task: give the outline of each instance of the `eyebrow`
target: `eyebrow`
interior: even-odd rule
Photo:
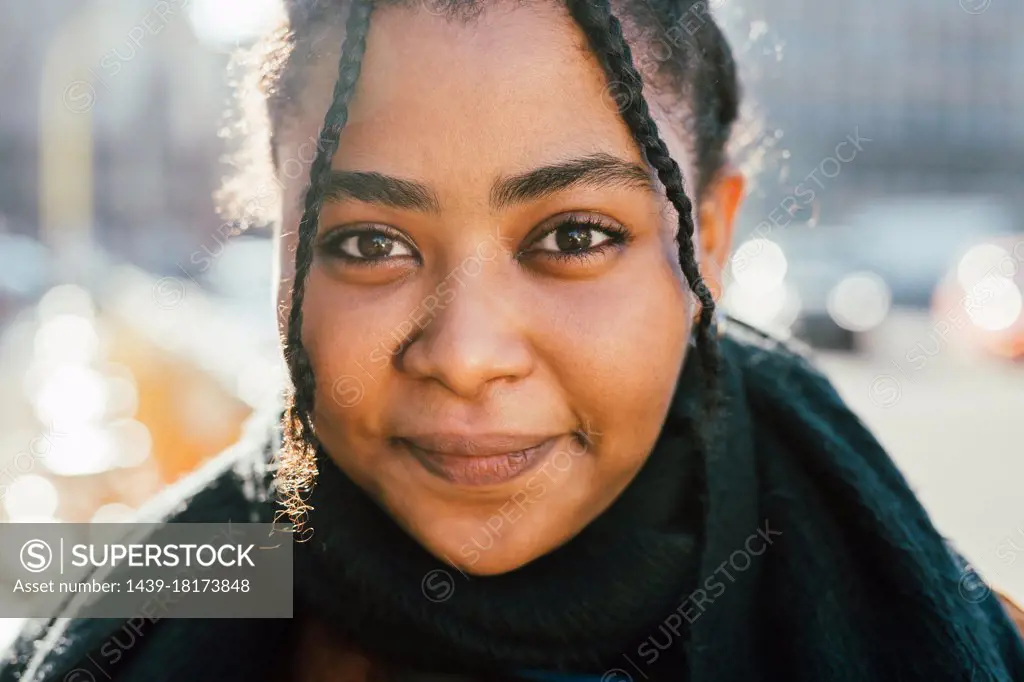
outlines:
[[[497,180],[491,188],[490,202],[493,209],[500,210],[515,205],[538,200],[575,187],[587,187],[596,188],[616,186],[655,191],[650,173],[642,165],[626,161],[606,153],[597,153],[590,155],[544,166]],[[406,210],[435,213],[440,213],[440,202],[435,192],[423,184],[375,172],[332,170],[328,177],[324,195],[327,200],[351,199]]]
[[[520,174],[501,179],[492,188],[490,200],[493,208],[500,209],[513,205],[534,201],[571,188],[582,187],[597,188],[615,186],[654,190],[652,179],[646,168],[636,163],[628,162],[606,153],[599,153],[545,166]]]
[[[390,176],[375,172],[347,171],[332,170],[328,177],[324,195],[326,199],[337,200],[347,198],[401,209],[435,213],[440,212],[440,203],[435,193],[427,187],[419,183]]]

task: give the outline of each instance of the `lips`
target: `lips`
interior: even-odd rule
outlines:
[[[461,434],[428,434],[397,439],[404,447],[430,474],[459,485],[476,486],[496,485],[514,479],[532,468],[550,453],[561,436],[505,434],[469,435]]]

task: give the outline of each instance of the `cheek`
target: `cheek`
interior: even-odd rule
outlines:
[[[316,375],[318,427],[342,434],[347,438],[376,435],[381,433],[380,419],[383,414],[387,393],[394,381],[389,371],[396,334],[405,316],[401,312],[407,308],[402,296],[389,297],[386,301],[360,293],[358,289],[341,285],[314,267],[308,276],[303,306],[303,341]]]
[[[548,348],[547,365],[556,373],[557,381],[584,422],[584,429],[593,428],[605,458],[599,458],[599,466],[623,470],[634,469],[643,459],[659,433],[683,361],[692,324],[693,305],[674,269],[660,262],[662,256],[653,251],[612,277],[581,287],[576,295],[564,292],[549,298],[546,307],[538,301],[535,310],[548,310],[550,314],[537,325],[545,330],[543,338],[538,341],[538,353]]]
[[[406,296],[367,292],[364,288],[343,285],[315,265],[308,273],[302,307],[302,332],[303,344],[312,365],[316,382],[316,424],[325,442],[337,442],[341,445],[351,445],[356,438],[379,432],[378,417],[383,414],[385,387],[392,385],[387,370],[390,363],[393,334],[405,318]],[[281,233],[277,245],[278,322],[281,335],[287,334],[295,274],[295,254],[298,242],[298,228],[302,215],[299,209],[305,188],[293,182],[285,185]]]

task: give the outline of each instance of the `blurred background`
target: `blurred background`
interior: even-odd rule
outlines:
[[[1007,0],[864,0],[854,4],[813,0],[708,0],[735,47],[746,89],[745,122],[736,134],[735,153],[753,177],[722,304],[731,314],[775,333],[807,342],[846,399],[890,450],[941,528],[995,586],[1024,601],[1024,115],[1024,3]],[[279,20],[275,0],[46,0],[0,4],[0,314],[0,521],[114,521],[125,518],[155,492],[232,443],[249,413],[271,403],[281,382],[270,282],[271,246],[265,225],[240,231],[217,216],[211,194],[228,170],[220,137],[231,92],[225,75],[230,55]],[[0,618],[0,643],[15,625]]]

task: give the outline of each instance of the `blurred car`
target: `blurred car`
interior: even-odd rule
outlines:
[[[732,315],[777,334],[793,334],[815,347],[836,350],[855,350],[860,335],[881,325],[894,307],[927,310],[932,302],[932,294],[949,269],[971,245],[1012,234],[1012,216],[1004,206],[987,198],[914,196],[876,202],[852,214],[848,223],[816,226],[795,223],[759,234],[740,245],[731,259],[723,307]]]
[[[935,289],[931,306],[935,333],[997,357],[1020,361],[1024,361],[1024,232],[1014,237],[990,240],[976,244],[965,251]]]
[[[776,230],[767,236],[750,239],[740,245],[730,261],[723,307],[729,314],[774,334],[784,336],[793,335],[817,348],[837,350],[855,349],[857,335],[878,325],[884,320],[890,309],[890,293],[884,280],[871,270],[862,269],[853,257],[854,251],[846,242],[853,234],[841,226],[806,227],[799,226]]]
[[[935,288],[961,255],[973,245],[987,240],[1011,237],[1015,231],[1013,215],[1005,205],[989,197],[924,195],[899,197],[883,201],[874,201],[851,216],[848,228],[851,233],[842,245],[858,268],[876,272],[885,280],[891,291],[893,306],[928,309]]]

